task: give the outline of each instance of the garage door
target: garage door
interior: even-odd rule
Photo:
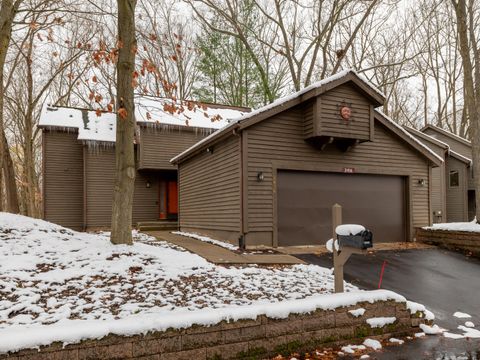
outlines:
[[[372,230],[375,242],[397,242],[406,240],[406,209],[405,182],[403,177],[397,176],[369,175],[290,171],[279,171],[277,180],[278,192],[278,241],[280,246],[325,244],[332,234],[331,223],[332,219],[331,208],[333,204],[338,203],[343,207],[343,223],[352,223],[361,224]]]

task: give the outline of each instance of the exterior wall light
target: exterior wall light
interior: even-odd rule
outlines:
[[[207,150],[207,153],[213,154],[213,147],[207,147],[206,152]]]
[[[149,180],[146,182],[146,188],[151,188],[151,184]]]
[[[264,181],[264,176],[263,172],[258,172],[257,175],[257,181],[260,182]]]
[[[425,186],[425,179],[419,179],[418,181],[418,185],[421,186]]]

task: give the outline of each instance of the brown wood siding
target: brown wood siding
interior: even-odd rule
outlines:
[[[111,222],[111,211],[114,181],[115,163],[115,157],[114,148],[107,148],[105,149],[86,152],[86,172],[87,228],[94,228],[109,227]],[[133,224],[142,221],[153,221],[158,220],[159,215],[158,202],[158,182],[159,174],[151,173],[137,172],[135,183],[134,198],[132,218]],[[149,189],[146,185],[147,180],[151,185]]]
[[[468,178],[468,190],[475,190],[474,176],[473,171],[473,166],[469,166],[467,170]]]
[[[183,229],[187,228],[234,232],[239,234],[241,226],[241,190],[240,137],[234,136],[213,146],[213,153],[204,152],[181,164],[179,168],[179,196],[180,227]]]
[[[343,84],[320,96],[316,101],[320,101],[317,121],[319,121],[319,135],[364,140],[370,140],[370,110],[371,112],[370,102],[356,90],[354,86],[349,84]],[[340,114],[340,108],[344,105],[349,106],[353,112],[349,121],[344,120]]]
[[[445,165],[444,163],[437,167],[431,169],[431,212],[432,222],[439,223],[446,222],[446,194],[445,171]],[[446,149],[415,134],[416,133],[410,133],[416,138],[425,145],[442,158],[445,158]],[[437,214],[441,211],[441,215]]]
[[[246,130],[248,134],[248,227],[247,245],[249,237],[254,238],[257,243],[267,243],[270,239],[274,239],[275,223],[275,215],[276,169],[324,171],[342,172],[345,167],[353,167],[357,173],[372,173],[409,176],[410,182],[407,186],[411,210],[409,215],[412,222],[409,231],[412,236],[412,227],[429,225],[429,166],[426,160],[397,137],[379,124],[375,124],[375,141],[360,144],[345,153],[338,150],[334,144],[327,146],[324,151],[319,151],[304,140],[303,134],[303,110],[296,108],[280,114],[271,119],[257,124]],[[256,176],[261,170],[266,178],[263,182],[258,182]],[[418,179],[423,179],[427,182],[424,187],[418,184]],[[258,237],[255,233],[262,234]]]
[[[81,143],[77,141],[78,134],[72,133],[43,130],[43,153],[45,157],[44,162],[43,174],[44,190],[44,216],[45,220],[67,227],[77,230],[83,230],[83,147]]]
[[[460,222],[468,220],[468,201],[467,186],[468,182],[466,165],[462,162],[452,157],[448,157],[446,163],[446,170],[445,174],[446,178],[446,193],[447,215],[447,222]],[[450,187],[450,171],[455,170],[459,172],[459,187]]]
[[[182,152],[209,134],[208,130],[192,129],[181,130],[179,129],[159,129],[148,127],[141,127],[140,132],[139,157],[138,169],[157,169],[174,170],[175,166],[170,163],[170,159]]]
[[[443,163],[440,167],[432,168],[431,187],[431,207],[433,223],[434,222],[438,223],[446,221],[446,200],[445,177],[445,166]],[[441,215],[438,215],[438,212],[441,212]]]
[[[315,136],[316,136],[314,123],[315,119],[315,115],[314,106],[316,106],[316,101],[311,101],[306,104],[305,105],[303,109],[304,123],[304,132],[305,138],[309,138]]]

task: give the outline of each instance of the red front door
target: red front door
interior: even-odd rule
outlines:
[[[175,180],[160,180],[159,185],[159,218],[162,219],[177,218],[178,214],[178,204],[177,181]]]

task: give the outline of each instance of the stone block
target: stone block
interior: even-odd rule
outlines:
[[[247,341],[262,338],[264,338],[266,333],[265,325],[259,325],[255,326],[247,327],[233,329],[223,330],[224,338],[224,343],[231,343]]]
[[[158,354],[165,352],[181,351],[182,341],[180,334],[179,336],[166,338],[155,339],[143,340],[133,343],[132,349],[134,357]]]
[[[126,342],[122,344],[103,346],[99,346],[83,348],[78,349],[78,360],[88,360],[127,359],[132,357],[132,342]]]
[[[160,356],[160,360],[206,360],[206,349],[204,348],[200,348],[198,349],[194,349],[185,351],[169,353],[165,353]]]
[[[209,359],[213,358],[218,355],[221,359],[237,359],[239,353],[248,351],[248,342],[237,342],[239,343],[221,345],[210,347],[206,349],[206,358]]]
[[[201,347],[205,347],[219,345],[223,343],[223,331],[217,331],[215,332],[202,333],[190,334],[185,334],[181,336],[182,341],[182,345],[181,350],[188,350],[197,348]]]
[[[273,337],[262,339],[249,341],[248,346],[249,350],[252,350],[262,348],[271,351],[276,347],[282,345],[286,343],[286,336],[276,336],[278,337]]]
[[[335,316],[333,312],[325,312],[317,315],[307,316],[302,319],[303,325],[303,331],[310,331],[319,329],[330,328],[335,327]]]
[[[160,360],[160,355],[158,354],[154,354],[156,355],[149,355],[137,357],[135,357],[135,360]]]
[[[71,350],[63,350],[48,352],[42,352],[32,353],[28,355],[20,357],[19,359],[24,360],[74,360],[78,359],[78,349]],[[6,358],[9,360],[12,358]]]
[[[351,326],[363,323],[364,321],[363,317],[356,317],[351,314],[347,312],[342,312],[338,313],[335,313],[335,327]]]
[[[299,319],[291,321],[288,320],[274,321],[269,320],[265,327],[265,332],[267,337],[273,337],[282,335],[302,332],[303,328],[303,319]]]
[[[250,319],[228,322],[221,322],[220,326],[222,330],[235,329],[240,328],[249,327],[261,325],[266,323],[266,317],[264,316],[259,316],[254,320]]]

